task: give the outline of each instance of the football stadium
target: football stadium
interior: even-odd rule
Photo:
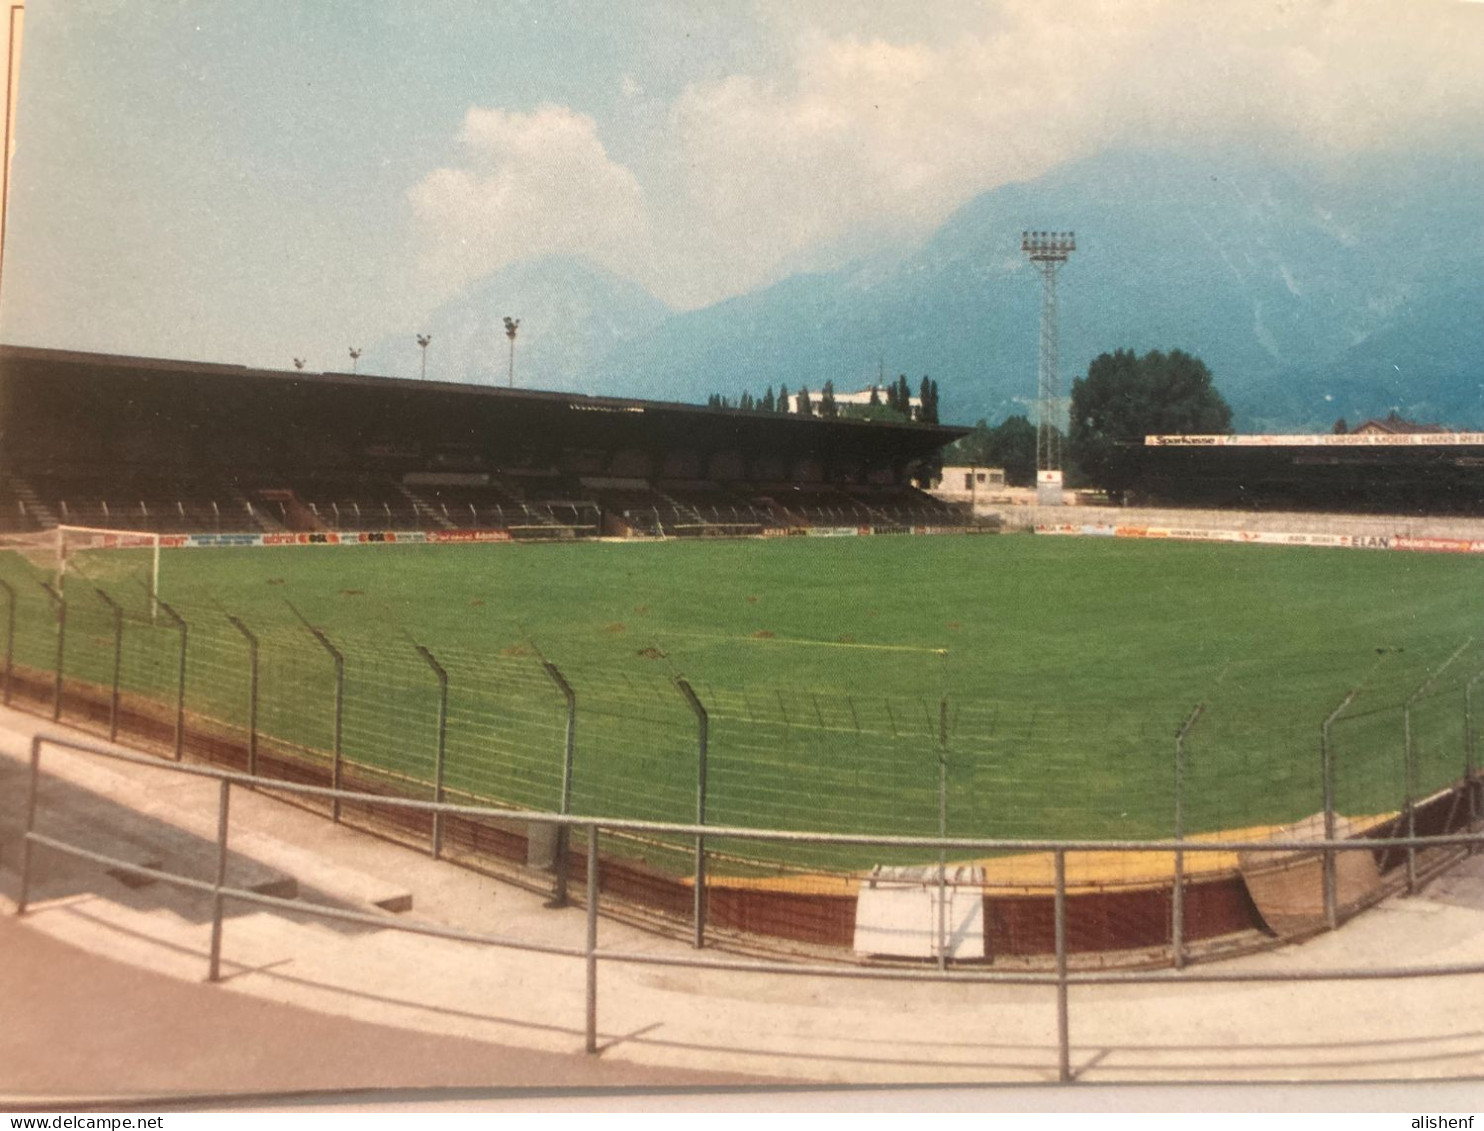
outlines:
[[[617,830],[597,845],[605,908],[659,931],[856,961],[1026,959],[1064,948],[1117,964],[1233,952],[1312,933],[1448,866],[1459,849],[1402,847],[1329,854],[1140,850],[1139,843],[1429,836],[1465,830],[1477,816],[1476,693],[1484,668],[1477,558],[1483,543],[1413,534],[1401,520],[1335,517],[1382,447],[1346,469],[1344,492],[1300,459],[1272,478],[1299,525],[1275,528],[1231,511],[1212,521],[1143,520],[1075,507],[974,515],[921,491],[942,448],[965,430],[332,374],[315,375],[0,346],[0,596],[6,600],[4,702],[161,755],[290,783],[481,808],[479,815],[324,799],[325,816],[561,897],[594,860],[531,813],[790,834],[777,838]],[[1152,442],[1149,480],[1182,505],[1231,503],[1197,487],[1260,480],[1226,465],[1239,447]],[[1407,446],[1409,506],[1439,477],[1448,513],[1473,489],[1469,457],[1427,459]],[[910,843],[933,838],[1004,841],[993,850],[955,854]],[[1107,841],[1104,850],[1061,854],[1052,844]]]

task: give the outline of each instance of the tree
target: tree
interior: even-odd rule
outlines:
[[[911,402],[912,398],[908,380],[905,374],[900,374],[896,386],[896,408],[909,420],[913,419],[913,408]]]
[[[921,380],[920,393],[920,410],[918,418],[920,422],[930,424],[939,424],[938,399],[938,383],[925,376]]]
[[[1349,430],[1347,422],[1345,418],[1341,417],[1334,422],[1333,429],[1333,434],[1340,435],[1347,434]]]
[[[1022,487],[1034,486],[1036,475],[1036,427],[1023,415],[1014,415],[992,428],[981,418],[970,433],[945,451],[945,463],[952,465],[1004,468],[1007,485]]]
[[[1070,455],[1084,475],[1097,486],[1118,497],[1137,484],[1143,438],[1150,434],[1217,434],[1231,431],[1231,408],[1213,385],[1212,375],[1202,361],[1182,351],[1153,351],[1140,357],[1130,350],[1118,350],[1111,354],[1103,353],[1091,363],[1086,376],[1073,382],[1071,400]]]
[[[751,411],[754,407],[754,402],[750,391],[744,391],[741,395],[739,406],[743,411]]]
[[[808,389],[806,386],[800,388],[798,395],[798,404],[797,411],[799,415],[811,416],[813,412]]]
[[[870,394],[869,407],[873,408],[880,407],[882,403],[878,386],[873,385]]]
[[[834,419],[839,415],[835,399],[833,381],[828,379],[823,386],[820,403],[820,417],[827,419]]]
[[[989,466],[990,462],[987,454],[991,433],[991,429],[986,419],[980,418],[969,433],[944,449],[948,464],[958,466]]]
[[[790,396],[787,385],[780,385],[779,395],[776,404],[776,411],[782,413],[787,413],[791,411]]]
[[[769,384],[763,397],[757,406],[761,412],[775,412],[776,408],[773,388]]]
[[[1037,461],[1037,429],[1024,414],[1007,417],[991,434],[987,465],[1003,467],[1007,485],[1022,487],[1033,487],[1036,481]]]
[[[842,417],[851,419],[875,421],[888,421],[898,423],[906,423],[907,419],[895,409],[883,403],[862,405],[846,402],[837,402],[838,414]]]

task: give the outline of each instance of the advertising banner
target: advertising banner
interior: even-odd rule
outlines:
[[[443,530],[426,532],[426,541],[432,543],[484,543],[507,542],[511,540],[510,531],[501,529],[471,529],[467,530]]]
[[[148,548],[155,546],[155,538],[151,535],[107,534],[102,536],[99,548],[108,549]]]
[[[179,544],[192,547],[238,547],[261,546],[265,544],[265,535],[241,533],[242,534],[198,534],[188,536]]]
[[[1392,548],[1397,549],[1430,552],[1457,553],[1484,553],[1484,541],[1477,540],[1398,536],[1392,540]]]
[[[1408,447],[1484,445],[1484,433],[1476,432],[1434,433],[1389,433],[1201,435],[1147,435],[1144,440],[1145,446],[1156,447]]]
[[[1258,531],[1235,529],[1198,529],[1129,524],[1112,527],[1099,524],[1038,524],[1035,528],[1036,534],[1071,536],[1115,536],[1121,538],[1343,548],[1371,550],[1395,550],[1421,552],[1484,554],[1484,540],[1459,538],[1419,537],[1400,535],[1360,535],[1301,532]]]

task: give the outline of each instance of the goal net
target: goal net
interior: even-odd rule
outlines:
[[[61,524],[55,530],[55,582],[58,592],[65,594],[68,575],[80,576],[89,584],[107,590],[120,590],[118,597],[129,597],[143,589],[153,615],[159,596],[160,555],[161,536],[155,532],[103,528]]]

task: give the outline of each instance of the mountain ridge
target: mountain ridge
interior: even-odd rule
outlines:
[[[1096,355],[1116,349],[1183,349],[1205,360],[1243,429],[1302,430],[1397,411],[1458,426],[1484,426],[1478,359],[1484,355],[1484,208],[1482,163],[1466,156],[1428,162],[1367,159],[1342,169],[1304,169],[1250,153],[1185,154],[1111,151],[1058,167],[1037,180],[1004,185],[966,201],[910,252],[862,260],[828,272],[798,274],[697,310],[673,311],[632,281],[572,256],[509,266],[431,315],[430,377],[462,363],[465,379],[500,381],[508,361],[500,316],[525,313],[516,347],[516,384],[703,403],[710,393],[760,396],[768,386],[858,388],[899,373],[940,382],[945,420],[966,423],[1030,410],[1035,393],[1041,286],[1018,246],[1022,229],[1076,230],[1079,247],[1059,274],[1061,370],[1064,393]],[[400,372],[416,371],[416,346],[398,341]]]

